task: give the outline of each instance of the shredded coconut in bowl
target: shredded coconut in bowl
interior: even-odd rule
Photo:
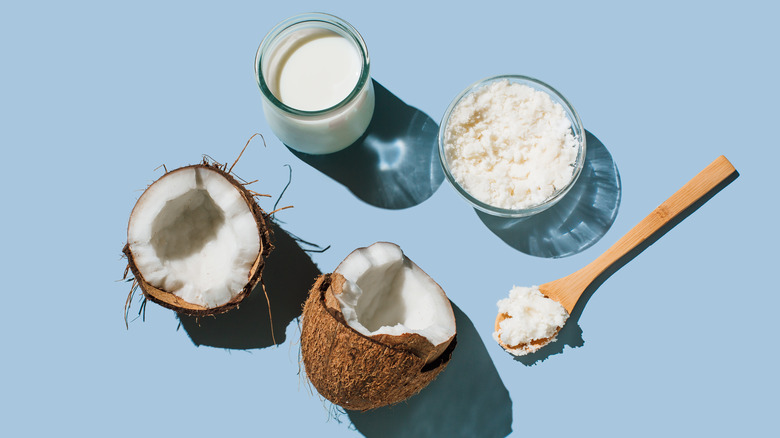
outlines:
[[[459,185],[476,199],[495,207],[514,210],[532,207],[543,203],[572,180],[580,142],[572,134],[571,123],[563,107],[552,100],[551,95],[525,85],[502,79],[488,84],[464,96],[451,112],[444,134],[444,149],[450,172]]]

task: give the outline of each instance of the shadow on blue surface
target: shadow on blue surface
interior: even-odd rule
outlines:
[[[568,320],[560,332],[556,341],[542,348],[536,352],[525,356],[515,357],[515,360],[527,365],[533,365],[544,360],[553,355],[561,353],[566,345],[574,348],[584,346],[583,333],[578,323],[585,306],[596,290],[613,274],[654,243],[683,220],[689,216],[729,184],[738,178],[739,173],[735,171],[726,179],[689,207],[683,211],[643,242],[627,253],[595,279],[581,296]]]
[[[426,200],[438,189],[444,178],[439,159],[437,146],[438,124],[423,112],[406,104],[374,80],[376,104],[374,114],[365,134],[353,144],[342,151],[323,155],[310,155],[290,149],[298,158],[347,187],[358,198],[371,205],[387,209],[403,209],[417,205]]]
[[[583,169],[579,178],[568,194],[555,205],[533,217],[514,219],[497,217],[475,210],[482,221],[492,232],[512,247],[527,254],[539,257],[556,258],[577,254],[591,246],[604,236],[616,218],[621,198],[621,187],[618,169],[606,147],[591,133],[586,131],[587,150]]]
[[[274,248],[267,259],[262,278],[268,295],[267,302],[262,286],[258,285],[239,307],[221,315],[206,317],[195,317],[179,314],[179,320],[192,341],[197,346],[203,345],[231,349],[245,349],[262,348],[285,342],[285,330],[291,321],[301,315],[303,305],[310,289],[320,272],[307,253],[301,247],[296,239],[281,228],[273,221],[269,221],[272,227],[272,241]],[[272,323],[269,319],[268,302],[270,302]]]
[[[347,411],[353,426],[366,437],[420,437],[462,437],[501,438],[511,434],[512,414],[512,401],[473,323],[458,307],[453,304],[457,327],[458,344],[446,369],[427,387],[406,401],[396,405],[363,412]]]

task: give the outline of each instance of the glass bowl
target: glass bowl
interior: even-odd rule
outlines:
[[[576,111],[563,95],[550,86],[536,79],[519,75],[498,75],[481,80],[468,87],[455,97],[446,110],[440,125],[438,139],[439,156],[446,177],[459,194],[478,210],[494,216],[512,218],[527,217],[543,211],[551,207],[564,197],[577,181],[583,167],[586,150],[586,137],[582,123]],[[503,80],[528,86],[536,90],[547,93],[553,101],[561,106],[570,122],[573,135],[578,144],[578,150],[571,180],[563,187],[557,188],[553,194],[541,203],[520,209],[509,209],[497,207],[484,202],[476,198],[457,182],[451,172],[445,151],[445,133],[453,110],[463,98],[485,86]]]

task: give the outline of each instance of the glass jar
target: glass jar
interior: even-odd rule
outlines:
[[[286,145],[298,151],[310,154],[326,154],[341,150],[352,144],[362,136],[369,124],[373,115],[375,102],[373,83],[369,72],[369,57],[366,45],[359,33],[347,22],[335,16],[319,13],[309,13],[292,17],[276,25],[265,37],[259,47],[255,62],[255,71],[258,85],[262,93],[264,114],[269,125],[276,136]],[[283,102],[280,91],[280,84],[292,59],[301,48],[313,40],[323,37],[341,37],[355,49],[357,56],[355,76],[357,81],[345,97],[325,108],[305,109],[295,108]],[[326,45],[325,49],[318,48],[305,52],[320,61],[330,55]],[[298,100],[308,98],[303,94]],[[324,75],[317,80],[325,80]]]

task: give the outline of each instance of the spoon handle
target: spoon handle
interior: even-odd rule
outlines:
[[[580,270],[583,279],[587,279],[588,284],[635,248],[647,240],[663,227],[672,222],[679,216],[681,220],[688,216],[681,214],[715,189],[735,173],[736,169],[725,157],[721,155],[659,206],[595,260]]]
[[[644,243],[651,244],[653,235],[667,225],[675,224],[676,219],[682,220],[687,216],[686,211],[697,203],[708,195],[716,193],[716,189],[733,175],[738,175],[734,167],[724,156],[720,156],[659,206],[601,255],[583,268],[566,277],[539,286],[547,296],[560,302],[570,314],[580,297],[597,278],[614,265],[618,268],[639,252],[625,258],[630,252]],[[661,237],[662,233],[655,237]]]

